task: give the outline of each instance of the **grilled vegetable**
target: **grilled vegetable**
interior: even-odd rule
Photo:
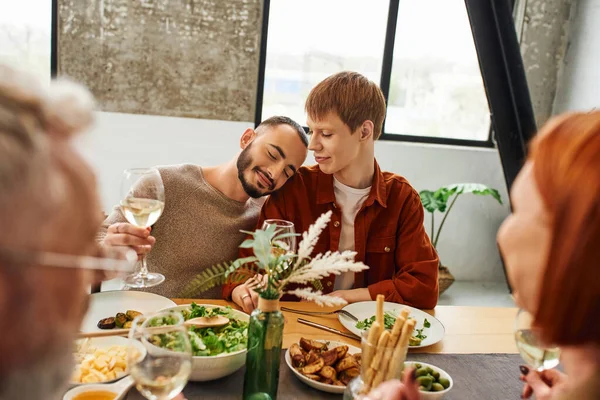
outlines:
[[[123,326],[124,329],[130,329],[132,326],[132,321],[127,321]]]
[[[128,321],[132,321],[138,316],[142,315],[143,314],[139,312],[134,310],[127,310],[126,312],[126,316]]]
[[[115,317],[115,323],[116,327],[121,328],[123,328],[125,323],[127,322],[127,317],[125,314],[121,313],[117,313]]]
[[[115,318],[113,317],[108,317],[110,318],[105,318],[100,320],[97,324],[97,327],[100,329],[113,329],[115,326]]]

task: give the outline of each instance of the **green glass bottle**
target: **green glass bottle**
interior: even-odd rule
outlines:
[[[284,324],[284,318],[279,308],[279,300],[270,300],[259,298],[258,307],[251,314],[248,330],[248,349],[247,353],[243,395],[243,400],[273,400],[277,398],[280,362]]]

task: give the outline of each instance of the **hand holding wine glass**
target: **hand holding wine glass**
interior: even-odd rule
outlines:
[[[130,373],[134,380],[137,389],[144,397],[150,400],[170,400],[176,398],[184,388],[190,376],[192,365],[192,351],[183,316],[177,312],[160,312],[138,317],[134,320],[129,334],[130,342],[128,353],[128,364]],[[146,351],[140,355],[140,346]],[[157,326],[164,327],[157,329]]]
[[[122,197],[121,204],[121,209],[128,222],[136,227],[146,229],[152,226],[160,217],[164,208],[165,195],[163,183],[159,171],[155,168],[136,168],[125,170],[121,188]],[[161,274],[148,272],[146,256],[142,254],[138,270],[133,274],[126,277],[124,281],[127,286],[137,288],[146,288],[161,284],[166,278]],[[139,236],[136,232],[125,232],[129,234],[128,240],[132,241],[136,240],[140,243],[144,238]]]
[[[559,364],[560,351],[558,347],[546,344],[541,341],[533,325],[533,316],[524,309],[520,309],[517,314],[515,325],[515,339],[517,347],[523,359],[533,370],[542,371],[554,368]]]

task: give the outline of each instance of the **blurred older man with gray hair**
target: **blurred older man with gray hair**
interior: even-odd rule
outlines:
[[[92,97],[84,88],[64,81],[44,88],[29,76],[0,64],[0,330],[1,334],[0,347],[0,399],[53,399],[61,397],[72,370],[72,344],[87,308],[89,285],[99,277],[93,270],[77,267],[83,256],[94,256],[98,252],[95,235],[101,222],[101,214],[94,176],[89,167],[74,150],[70,142],[73,135],[88,128],[92,120]]]

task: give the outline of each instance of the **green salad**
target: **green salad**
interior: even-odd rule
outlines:
[[[428,337],[423,332],[425,328],[430,328],[430,323],[426,318],[423,324],[423,328],[415,329],[416,334],[411,337],[409,341],[409,346],[417,346],[421,344],[422,340],[426,339]],[[394,314],[394,312],[384,312],[384,325],[386,330],[391,330],[394,326],[397,315]],[[376,319],[376,315],[365,319],[356,323],[356,328],[362,330],[368,330]]]
[[[230,353],[245,349],[247,348],[248,327],[248,323],[238,319],[232,311],[231,307],[214,307],[209,308],[192,303],[190,310],[182,310],[181,313],[186,321],[198,317],[210,317],[221,315],[229,318],[230,322],[226,325],[220,327],[210,328],[205,328],[189,327],[188,334],[192,348],[193,356],[214,356],[225,353]],[[160,334],[154,336],[152,341],[158,346],[175,350],[178,342],[171,337],[170,334]],[[163,317],[149,322],[148,326],[161,326],[174,324],[174,320],[172,320],[168,317]]]

